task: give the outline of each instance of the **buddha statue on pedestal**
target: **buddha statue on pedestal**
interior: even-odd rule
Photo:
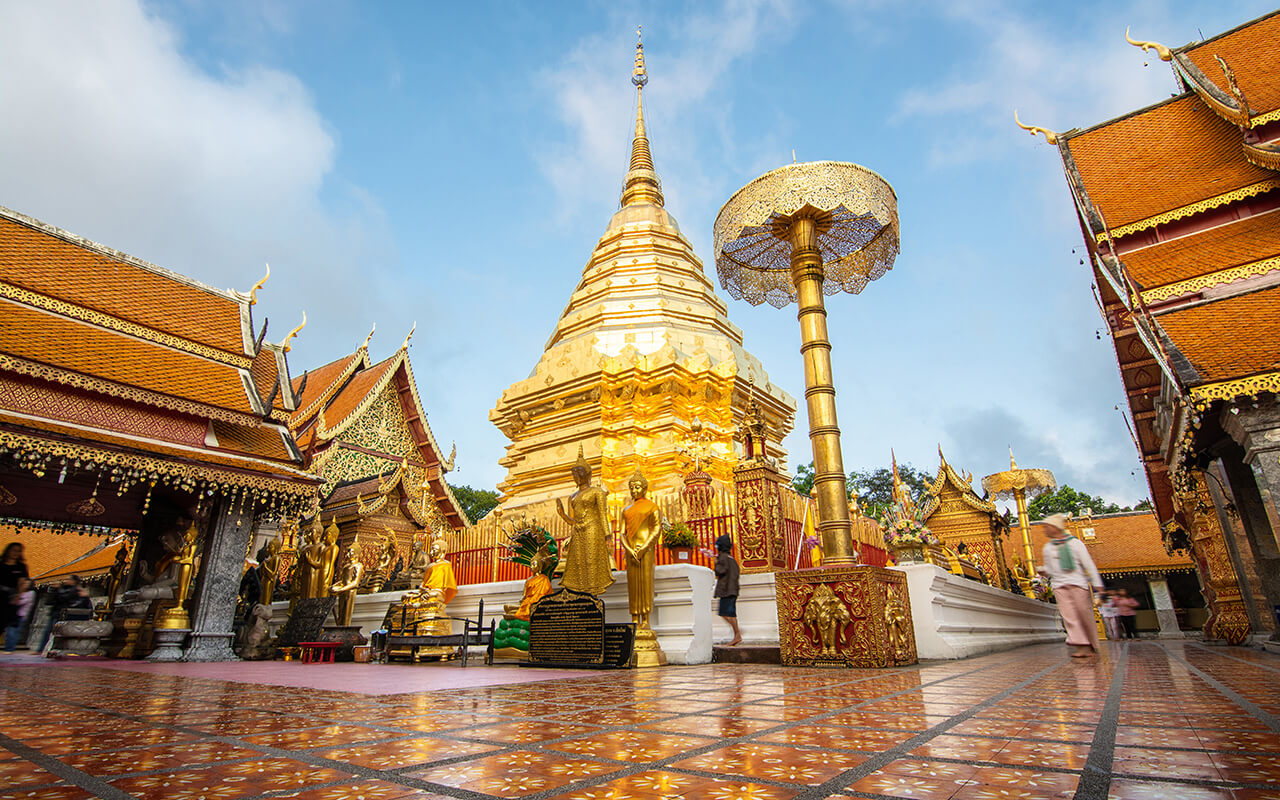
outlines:
[[[342,551],[337,574],[337,581],[331,586],[331,595],[338,599],[335,608],[335,617],[339,626],[350,626],[357,593],[363,574],[363,565],[355,556],[351,545]]]
[[[338,543],[339,531],[335,518],[321,536],[312,543],[302,555],[302,561],[306,563],[308,580],[305,585],[303,596],[307,598],[321,598],[330,596],[331,587],[339,551]]]
[[[613,561],[609,543],[611,537],[607,514],[607,492],[590,484],[591,470],[580,445],[577,461],[570,470],[578,489],[569,499],[569,513],[560,500],[556,500],[557,513],[571,526],[571,535],[564,543],[564,566],[561,582],[562,587],[595,595],[603,594],[613,582]]]
[[[666,663],[666,658],[650,626],[650,620],[654,599],[655,548],[661,529],[661,511],[657,504],[647,498],[648,481],[638,469],[627,482],[632,501],[623,511],[624,532],[621,543],[625,552],[629,608],[632,619],[636,625],[635,648],[637,666],[659,666]]]

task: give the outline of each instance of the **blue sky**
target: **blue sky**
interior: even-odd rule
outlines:
[[[1219,32],[1270,10],[1265,2],[810,2],[457,3],[251,2],[0,2],[0,204],[220,287],[249,288],[269,260],[274,274],[254,312],[271,318],[269,338],[277,340],[307,312],[310,322],[289,356],[295,374],[354,350],[375,322],[374,358],[393,352],[416,320],[412,361],[436,438],[458,442],[457,482],[492,488],[506,440],[486,419],[503,388],[528,374],[618,201],[633,125],[634,91],[629,82],[636,25],[643,24],[650,77],[645,104],[654,157],[670,209],[712,273],[711,225],[721,204],[743,183],[791,159],[855,161],[882,173],[899,193],[902,251],[893,270],[858,296],[834,296],[828,303],[846,467],[886,466],[892,446],[900,461],[933,470],[940,443],[952,463],[979,476],[1005,468],[1010,444],[1022,465],[1051,468],[1060,481],[1129,505],[1148,494],[1122,414],[1119,375],[1078,254],[1081,238],[1054,149],[1014,128],[1011,115],[1056,130],[1084,127],[1167,97],[1175,88],[1169,67],[1124,43],[1124,31],[1173,46]],[[804,394],[795,313],[729,301],[729,313],[776,382],[798,397]],[[788,444],[792,465],[810,460],[803,410]]]

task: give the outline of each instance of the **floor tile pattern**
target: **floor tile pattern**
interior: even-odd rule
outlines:
[[[1041,646],[961,661],[890,670],[811,670],[732,664],[557,676],[546,680],[408,692],[359,693],[297,687],[297,675],[269,683],[293,665],[254,665],[264,684],[223,679],[210,667],[194,675],[127,669],[99,660],[59,666],[33,659],[0,663],[0,798],[165,798],[169,800],[242,800],[283,797],[313,800],[397,800],[401,798],[531,798],[535,800],[666,798],[737,800],[1044,798],[1214,798],[1280,800],[1280,658],[1250,649],[1212,647],[1189,641],[1110,643],[1097,659],[1068,659],[1060,646]]]

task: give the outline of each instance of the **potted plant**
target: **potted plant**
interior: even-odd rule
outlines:
[[[673,558],[676,563],[691,563],[693,550],[698,546],[698,540],[696,534],[682,521],[668,524],[664,523],[662,535],[662,545],[673,552]]]

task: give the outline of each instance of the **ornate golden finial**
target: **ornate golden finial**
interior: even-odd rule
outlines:
[[[940,461],[944,464],[946,463],[942,448],[939,442],[938,446],[938,450]]]
[[[416,330],[416,320],[415,322],[406,336],[400,348],[401,350],[405,350],[409,345],[413,335]]]
[[[1011,446],[1009,447],[1010,461],[1010,469],[1015,470],[1019,469],[1013,454]]]
[[[270,270],[269,263],[266,263],[266,273],[251,289],[249,293],[249,305],[255,305],[257,302],[256,294],[258,290],[262,288],[269,278],[271,273]]]
[[[366,337],[362,345],[362,348],[367,348],[376,329],[376,321],[370,331]]]
[[[1016,124],[1021,128],[1030,132],[1032,136],[1039,134],[1043,134],[1049,144],[1056,145],[1058,134],[1045,128],[1027,125],[1021,122],[1015,108],[1014,115]]]
[[[1134,40],[1130,35],[1130,29],[1127,25],[1125,35],[1126,41],[1130,44],[1139,47],[1145,52],[1154,49],[1160,60],[1168,62],[1172,60],[1173,55],[1171,50],[1165,46],[1155,42]]]
[[[642,37],[642,26],[637,26],[637,42],[636,51],[632,81],[633,84],[640,88],[647,84],[648,80],[644,59]]]
[[[646,203],[661,206],[664,200],[653,163],[643,113],[643,89],[648,81],[647,71],[645,66],[642,41],[638,41],[632,79],[632,83],[637,87],[637,114],[629,170],[625,178],[621,205],[629,205],[635,203]],[[641,30],[637,28],[638,38]]]
[[[301,323],[288,333],[287,335],[280,345],[285,353],[290,352],[291,348],[290,342],[300,331],[304,329],[307,323],[306,311],[304,309]]]
[[[1237,82],[1236,77],[1234,72],[1223,58],[1219,54],[1214,54],[1214,58],[1219,64],[1227,81],[1230,92],[1237,102],[1240,108],[1241,115],[1246,123],[1251,115],[1248,104]]]

